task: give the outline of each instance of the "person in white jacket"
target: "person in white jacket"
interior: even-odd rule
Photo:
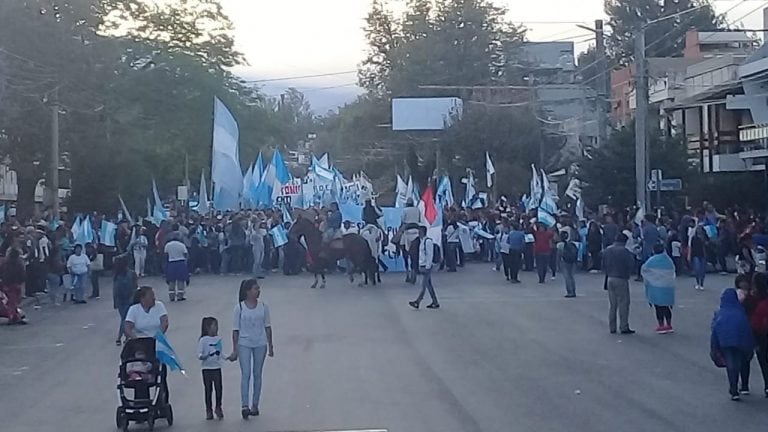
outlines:
[[[428,290],[432,301],[427,307],[429,309],[437,309],[441,307],[437,298],[431,278],[431,274],[433,265],[434,251],[434,243],[432,239],[427,236],[427,228],[421,225],[418,229],[420,240],[418,265],[419,271],[422,275],[422,288],[419,295],[415,301],[409,302],[409,305],[415,309],[419,309],[420,304],[425,295]]]

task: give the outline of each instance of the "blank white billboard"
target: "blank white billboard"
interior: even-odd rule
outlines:
[[[396,98],[392,100],[392,127],[393,131],[438,130],[443,130],[449,127],[455,122],[461,119],[463,108],[463,101],[459,98],[451,97],[443,98]]]

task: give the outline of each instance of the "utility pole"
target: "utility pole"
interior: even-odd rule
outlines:
[[[595,29],[582,25],[576,25],[576,27],[595,33],[596,39],[595,52],[597,59],[597,82],[596,103],[595,108],[597,119],[597,147],[600,148],[606,142],[607,138],[608,99],[610,94],[608,74],[608,64],[605,52],[604,25],[603,20],[595,20]]]
[[[50,182],[47,183],[51,199],[52,212],[52,216],[55,221],[59,216],[59,155],[59,100],[58,89],[55,89],[52,94],[51,111],[51,138],[50,169],[49,178]]]
[[[647,190],[648,178],[648,159],[647,136],[648,96],[645,50],[645,28],[638,31],[635,35],[635,97],[636,101],[635,120],[635,138],[636,142],[635,149],[636,199],[640,208],[646,213],[649,209],[649,195]]]
[[[597,147],[601,149],[607,139],[607,130],[608,104],[609,94],[608,64],[605,52],[605,44],[603,26],[603,20],[595,20],[596,46],[596,54],[599,60],[597,102]]]

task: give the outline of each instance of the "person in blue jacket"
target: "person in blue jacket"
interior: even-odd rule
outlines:
[[[732,400],[736,401],[740,400],[740,394],[749,394],[749,384],[750,364],[754,349],[754,342],[753,335],[747,315],[738,298],[736,290],[731,287],[722,292],[720,309],[716,312],[712,322],[711,341],[711,349],[713,353],[719,353],[725,361],[729,385],[729,391]],[[737,388],[739,379],[741,377],[741,389]]]

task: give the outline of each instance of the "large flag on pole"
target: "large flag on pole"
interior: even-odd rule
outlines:
[[[487,185],[489,188],[493,186],[493,175],[496,173],[495,168],[490,157],[489,153],[486,150],[486,163],[485,161],[486,169],[486,177]]]
[[[204,215],[208,213],[210,209],[209,206],[209,200],[208,195],[207,184],[203,171],[201,174],[201,179],[199,193],[198,205],[196,210],[199,214]]]
[[[477,194],[475,186],[475,180],[473,171],[471,169],[467,169],[467,178],[463,180],[466,182],[466,187],[464,201],[463,205],[467,208],[471,207],[475,198]]]
[[[249,196],[249,193],[254,176],[253,166],[250,166],[243,177],[242,191],[241,195],[242,199],[243,207],[250,208],[252,201]]]
[[[243,188],[243,175],[239,160],[239,130],[237,122],[223,102],[216,97],[214,103],[214,117],[212,159],[212,180],[214,184],[214,207],[219,210],[234,209],[239,208],[240,194]]]
[[[271,207],[279,194],[282,186],[290,180],[290,173],[286,166],[279,150],[275,150],[270,164],[266,168],[259,184],[255,199],[255,205],[263,207]]]

